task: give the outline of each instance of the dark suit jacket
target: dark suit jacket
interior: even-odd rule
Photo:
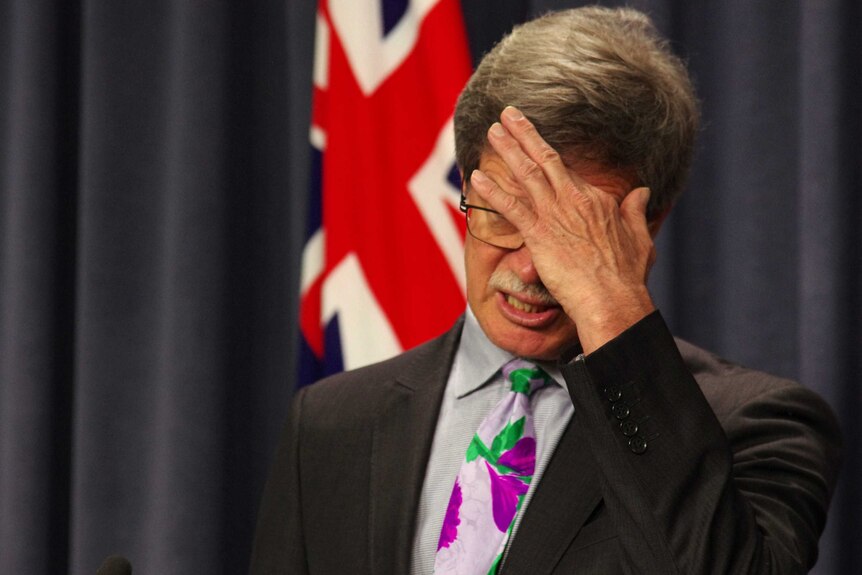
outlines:
[[[570,359],[561,366],[576,410],[526,511],[501,572],[508,574],[578,573],[595,574],[805,573],[814,561],[838,467],[840,435],[830,410],[818,396],[793,382],[738,367],[671,336],[657,311],[587,358]],[[376,575],[408,573],[416,511],[441,400],[461,331],[461,322],[443,336],[386,362],[331,377],[297,393],[262,502],[252,561],[252,575],[371,573]]]

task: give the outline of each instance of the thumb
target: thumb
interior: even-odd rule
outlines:
[[[646,215],[647,207],[651,192],[649,188],[645,187],[640,187],[631,191],[624,199],[620,207],[626,218],[632,221],[646,221]]]

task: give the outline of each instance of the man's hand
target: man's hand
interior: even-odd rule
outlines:
[[[471,175],[471,186],[487,203],[510,221],[521,233],[541,280],[575,324],[584,353],[590,353],[618,335],[655,309],[646,286],[648,272],[655,259],[655,250],[645,214],[649,193],[647,188],[613,190],[606,191],[589,183],[567,168],[560,155],[543,140],[530,121],[515,108],[509,107],[502,112],[500,124],[494,124],[488,132],[488,142],[512,172],[513,179],[494,181],[477,169]],[[602,179],[589,177],[594,182]]]

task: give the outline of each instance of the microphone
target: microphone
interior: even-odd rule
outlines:
[[[124,557],[117,555],[112,555],[107,557],[97,571],[95,575],[132,575],[132,567],[129,561]]]

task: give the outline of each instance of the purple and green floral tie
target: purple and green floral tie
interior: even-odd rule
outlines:
[[[550,381],[549,376],[534,364],[515,358],[503,367],[503,374],[511,385],[511,389],[482,422],[467,450],[466,457],[456,478],[447,508],[435,558],[434,575],[483,575],[496,573],[500,563],[517,514],[529,487],[535,468],[536,444],[530,395]]]

